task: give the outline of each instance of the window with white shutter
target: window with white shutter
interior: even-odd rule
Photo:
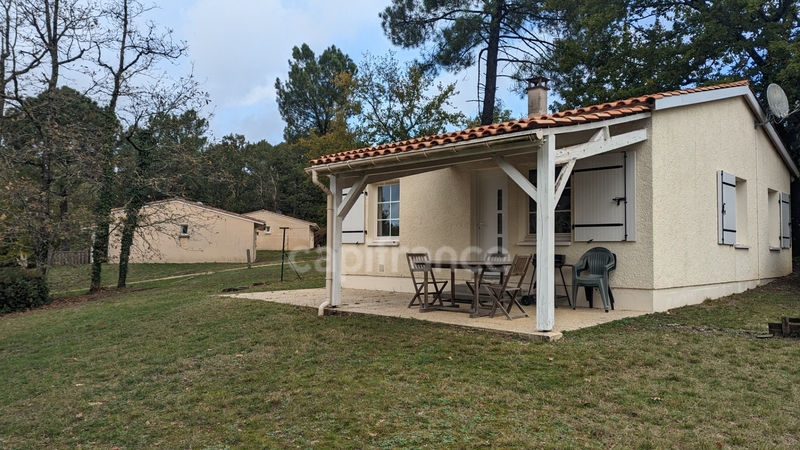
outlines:
[[[768,188],[767,198],[768,197],[767,207],[768,221],[768,243],[770,250],[779,250],[781,247],[781,234],[782,230],[781,225],[781,202],[780,200],[781,196],[779,192]]]
[[[726,245],[735,245],[737,229],[736,204],[736,177],[729,173],[722,171],[718,171],[717,175],[718,197],[718,243]]]
[[[342,244],[360,243],[364,243],[366,233],[364,216],[365,217],[364,193],[362,192],[348,213],[343,219],[342,228]],[[343,202],[349,194],[350,189],[346,187],[343,191]]]
[[[635,218],[636,203],[635,174],[635,152],[616,152],[580,160],[573,171],[574,218],[573,223],[575,242],[628,241],[636,241]]]
[[[780,224],[781,248],[791,248],[791,222],[790,195],[785,193],[780,193]]]

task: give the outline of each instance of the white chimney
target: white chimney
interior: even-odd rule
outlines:
[[[527,80],[528,82],[527,92],[528,96],[528,118],[547,114],[547,92],[549,89],[548,85],[549,79],[544,77],[535,77]]]

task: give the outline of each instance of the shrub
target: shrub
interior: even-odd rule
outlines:
[[[49,290],[43,277],[37,272],[16,267],[10,268],[0,268],[0,314],[5,314],[11,312],[35,308],[51,303],[52,300],[49,295]]]

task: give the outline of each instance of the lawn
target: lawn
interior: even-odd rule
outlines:
[[[559,342],[541,343],[414,320],[357,316],[316,317],[316,310],[218,296],[223,287],[268,281],[255,289],[292,289],[324,286],[324,273],[308,272],[298,281],[275,282],[279,265],[137,284],[123,292],[108,291],[85,302],[0,317],[0,378],[6,382],[0,394],[0,448],[183,448],[187,449],[290,448],[591,448],[649,449],[664,448],[710,449],[797,448],[800,443],[800,374],[800,340],[756,337],[782,315],[800,317],[800,288],[797,274],[750,292],[679,309],[569,333]]]
[[[141,281],[211,272],[223,272],[247,268],[246,263],[214,263],[192,264],[186,264],[130,264],[126,283],[133,286]],[[79,266],[55,266],[50,269],[48,279],[51,289],[55,297],[61,297],[85,293],[88,289],[91,272],[91,265]],[[289,273],[296,278],[288,262],[299,263],[306,263],[319,259],[322,255],[316,251],[288,252],[284,262],[285,268],[284,279],[289,279]],[[252,266],[276,265],[281,263],[281,251],[259,250]],[[118,270],[118,264],[105,264],[102,271],[102,285],[108,287],[113,287],[117,286]],[[280,281],[280,271],[275,279]]]

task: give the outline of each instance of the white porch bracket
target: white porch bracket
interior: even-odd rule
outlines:
[[[647,130],[643,129],[630,132],[611,137],[607,137],[601,140],[595,140],[601,133],[605,133],[601,128],[595,134],[589,142],[556,150],[554,159],[555,164],[562,164],[574,159],[581,159],[586,158],[607,152],[647,140]]]
[[[503,158],[498,156],[493,156],[492,159],[506,174],[510,178],[531,198],[535,200],[537,199],[537,190],[535,186],[511,164]]]
[[[577,160],[572,158],[562,169],[560,173],[556,180],[555,187],[555,193],[553,207],[555,207],[562,195],[568,180],[575,165]]]
[[[360,194],[364,189],[368,183],[369,175],[363,175],[350,188],[348,196],[343,203],[338,206],[337,215],[340,218],[344,218],[358,199]]]

